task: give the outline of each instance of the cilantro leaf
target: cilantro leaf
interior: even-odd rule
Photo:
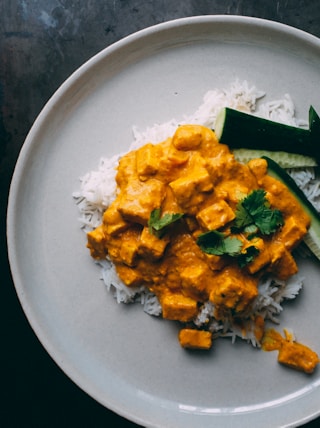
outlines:
[[[235,213],[236,217],[234,220],[232,227],[232,231],[237,233],[238,232],[254,224],[253,218],[251,217],[250,213],[246,210],[241,201],[237,205]]]
[[[252,192],[237,204],[236,211],[236,217],[233,224],[232,229],[233,232],[238,232],[242,230],[249,231],[252,233],[252,226],[256,226],[262,234],[267,235],[275,232],[279,226],[284,224],[282,213],[279,210],[270,208],[270,204],[266,197],[266,192],[262,189],[252,190]]]
[[[159,208],[152,210],[152,212],[150,213],[150,217],[148,221],[148,223],[149,229],[153,228],[153,225],[157,224],[161,216],[161,212],[160,208]],[[151,230],[150,231],[151,233]]]
[[[241,240],[235,237],[227,236],[220,232],[215,230],[211,230],[202,234],[198,236],[197,243],[203,252],[208,254],[220,256],[227,255],[236,258],[238,262],[240,269],[244,267],[249,263],[253,261],[255,257],[259,254],[259,249],[252,245],[252,246],[246,248],[245,251],[242,251],[243,244]]]
[[[263,208],[264,207],[268,207],[268,209],[270,205],[266,197],[266,191],[262,189],[256,189],[258,190],[253,190],[247,197],[242,200],[242,205],[247,212],[253,217],[259,214]]]
[[[203,251],[208,254],[221,256],[224,255],[235,256],[239,254],[243,245],[241,241],[237,238],[227,237],[222,233],[215,230],[212,230],[199,235],[197,239],[197,243],[202,250]]]
[[[235,237],[229,237],[231,236],[224,238],[224,242],[225,250],[227,254],[233,257],[235,257],[239,255],[242,247],[243,245],[242,241]]]
[[[265,235],[268,235],[275,232],[278,228],[278,227],[283,225],[284,222],[283,219],[282,213],[278,210],[273,210],[265,208],[255,219],[255,222],[256,226],[260,229],[261,233]]]
[[[164,233],[164,229],[171,224],[182,218],[184,214],[182,213],[167,213],[163,216],[161,218],[161,212],[160,208],[156,208],[158,209],[155,209],[151,212],[150,217],[148,223],[150,233],[151,233],[159,237],[163,236],[162,235],[161,231],[162,232]]]

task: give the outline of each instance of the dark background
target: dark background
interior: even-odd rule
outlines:
[[[320,0],[156,0],[0,0],[0,209],[1,225],[0,256],[1,312],[2,316],[1,329],[1,388],[2,392],[0,426],[5,428],[22,427],[32,428],[71,427],[135,427],[138,426],[112,413],[97,403],[70,381],[51,359],[36,338],[22,311],[14,289],[6,254],[5,221],[8,192],[11,178],[18,155],[27,133],[42,108],[54,92],[68,76],[88,59],[107,46],[133,32],[158,23],[182,17],[213,14],[228,14],[254,16],[281,22],[301,29],[320,37]],[[304,426],[310,428],[320,427],[320,418]]]

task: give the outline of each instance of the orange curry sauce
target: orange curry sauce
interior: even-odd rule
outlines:
[[[117,197],[104,213],[102,224],[88,234],[88,244],[92,257],[99,259],[110,258],[115,266],[119,277],[126,286],[133,287],[143,285],[156,294],[162,307],[162,317],[188,323],[196,316],[202,303],[208,300],[214,304],[214,318],[222,321],[231,317],[240,321],[250,314],[252,303],[258,294],[257,286],[261,275],[268,272],[284,280],[296,273],[298,269],[291,252],[306,234],[310,220],[286,186],[267,174],[267,165],[264,159],[255,159],[245,165],[237,162],[226,145],[219,144],[214,132],[206,127],[195,125],[183,125],[178,128],[172,137],[156,145],[149,143],[140,148],[125,155],[120,160],[116,176],[117,188]],[[246,236],[238,236],[243,242],[243,248],[254,244],[260,253],[244,268],[240,268],[237,262],[230,257],[211,255],[202,251],[195,241],[200,234],[214,229],[230,234],[230,224],[235,217],[236,206],[241,199],[254,189],[264,189],[271,207],[280,210],[285,223],[278,231],[269,236],[248,241]],[[179,334],[180,345],[186,347],[207,349],[211,347],[211,335],[208,331],[185,327]],[[148,225],[151,212],[160,208],[162,216],[168,213],[184,213],[182,219],[168,227],[162,237],[152,234]],[[257,316],[255,332],[258,342],[265,332],[263,318]]]

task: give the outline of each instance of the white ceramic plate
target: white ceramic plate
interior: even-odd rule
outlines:
[[[142,128],[193,112],[208,89],[227,86],[237,78],[244,79],[267,91],[269,99],[275,99],[289,92],[297,106],[297,115],[305,118],[310,104],[320,111],[320,42],[317,38],[284,25],[252,18],[225,16],[208,16],[177,20],[147,29],[130,36],[103,51],[84,65],[67,80],[48,103],[33,126],[22,149],[13,178],[8,211],[8,239],[10,260],[15,283],[22,306],[36,333],[49,353],[71,379],[103,405],[144,426],[161,427],[264,427],[302,424],[320,413],[320,373],[318,369],[311,377],[276,364],[276,353],[265,353],[240,342],[233,345],[227,340],[219,340],[209,353],[189,352],[181,349],[177,341],[177,325],[145,315],[139,306],[117,305],[99,279],[99,271],[90,258],[85,245],[85,235],[79,229],[77,209],[70,194],[79,187],[78,177],[97,167],[99,158],[114,154],[127,148],[132,139],[131,128],[134,123]],[[305,288],[297,300],[286,305],[281,324],[293,328],[298,338],[320,353],[319,335],[320,325],[320,266],[310,260],[300,262],[301,271],[305,276]]]

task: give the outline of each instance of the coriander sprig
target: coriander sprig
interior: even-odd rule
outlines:
[[[225,255],[236,258],[240,267],[242,268],[252,261],[253,261],[254,257],[259,254],[259,250],[253,245],[248,247],[243,250],[243,242],[236,237],[228,236],[221,232],[214,230],[212,230],[199,235],[197,239],[197,243],[203,252],[213,255],[221,256]]]
[[[266,191],[262,189],[258,189],[252,191],[248,196],[243,199],[237,204],[236,211],[236,217],[233,223],[231,231],[236,233],[242,231],[248,232],[254,226],[259,230],[262,235],[269,235],[275,232],[278,228],[284,224],[283,217],[281,211],[271,208],[269,202],[266,197]]]
[[[168,226],[182,218],[185,215],[182,213],[167,213],[163,216],[161,218],[161,210],[160,208],[156,208],[151,212],[150,217],[148,222],[149,232],[154,235],[160,238],[162,237],[165,232],[165,230]]]
[[[197,243],[202,250],[203,251],[208,254],[221,256],[222,255],[237,256],[240,252],[243,244],[242,241],[235,237],[226,236],[222,233],[216,230],[210,230],[210,231],[200,234],[197,239]]]

